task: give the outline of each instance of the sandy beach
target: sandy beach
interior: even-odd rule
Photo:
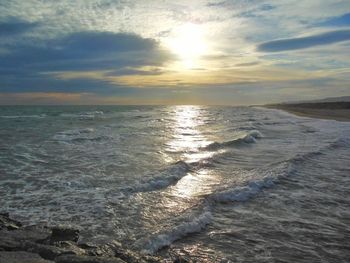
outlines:
[[[308,117],[324,119],[332,119],[340,121],[350,121],[350,102],[326,102],[324,103],[307,103],[285,104],[278,104],[266,105],[265,107],[284,110],[291,113],[301,116]]]

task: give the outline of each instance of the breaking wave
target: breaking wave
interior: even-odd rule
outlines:
[[[175,184],[190,171],[191,167],[190,165],[183,161],[179,161],[167,168],[155,174],[146,175],[141,181],[132,186],[123,189],[124,191],[133,192],[145,192],[159,190]]]
[[[202,205],[204,205],[204,212],[198,215],[191,214],[187,219],[181,219],[182,222],[145,238],[141,239],[134,244],[135,248],[146,254],[153,254],[162,248],[171,244],[175,241],[181,239],[189,234],[202,231],[212,220],[212,215],[210,211],[217,203],[244,202],[255,197],[265,189],[271,188],[282,179],[295,175],[298,171],[300,167],[299,166],[317,156],[322,155],[325,150],[334,148],[335,147],[348,146],[349,144],[348,140],[340,139],[331,143],[324,147],[319,148],[318,150],[301,154],[297,154],[292,158],[279,162],[273,164],[258,170],[252,171],[256,176],[253,175],[251,180],[244,185],[238,186],[236,185],[220,189],[205,197],[202,201]],[[178,164],[188,167],[189,165],[183,162],[179,162]]]
[[[203,148],[206,150],[213,151],[225,148],[236,146],[242,144],[246,144],[255,143],[257,138],[258,139],[259,139],[263,137],[261,133],[257,130],[253,130],[249,132],[243,135],[243,136],[233,140],[222,142],[215,142],[210,144]]]
[[[239,202],[243,202],[248,200],[254,197],[265,188],[269,188],[273,186],[278,179],[282,176],[287,176],[292,169],[288,165],[282,164],[284,165],[278,167],[275,174],[271,176],[265,176],[265,178],[254,181],[250,181],[250,182],[243,186],[235,186],[231,188],[222,189],[215,192],[206,198],[211,202],[218,203]]]
[[[134,244],[134,247],[140,250],[145,254],[153,254],[162,248],[171,244],[175,241],[180,239],[192,233],[200,232],[210,223],[212,219],[212,214],[208,211],[206,211],[201,214],[196,216],[194,215],[190,216],[186,221],[155,234],[147,238],[141,239]]]
[[[348,146],[350,142],[346,139],[342,138],[330,143],[327,145],[318,149],[318,150],[305,153],[301,154],[297,154],[293,157],[289,159],[272,165],[262,170],[255,171],[255,173],[259,173],[259,178],[261,179],[250,181],[246,185],[240,186],[235,186],[228,188],[218,190],[212,194],[207,197],[208,201],[221,203],[234,202],[243,202],[248,200],[254,197],[264,189],[272,187],[277,182],[282,178],[285,178],[295,174],[298,170],[299,166],[313,158],[320,155],[324,154],[324,151],[340,147]]]

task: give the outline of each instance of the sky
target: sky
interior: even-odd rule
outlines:
[[[314,99],[350,95],[350,0],[195,0],[191,1],[143,0],[0,0],[0,104],[184,104],[243,105]]]

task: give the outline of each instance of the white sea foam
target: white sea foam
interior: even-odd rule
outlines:
[[[12,119],[23,118],[44,118],[48,115],[44,114],[39,114],[41,115],[0,115],[0,118]]]
[[[186,162],[182,161],[179,161],[167,168],[155,174],[146,175],[141,181],[132,186],[127,188],[123,190],[134,192],[144,192],[158,190],[169,186],[174,184],[187,174],[190,170],[190,166]]]
[[[54,135],[53,138],[55,141],[66,142],[74,142],[93,141],[101,141],[107,139],[108,139],[108,137],[103,135],[96,134],[95,130],[92,128],[84,128],[80,129],[68,130],[60,132]]]
[[[249,183],[245,186],[235,187],[234,188],[221,191],[214,193],[209,199],[216,202],[235,202],[233,201],[241,202],[246,201],[258,194],[263,188],[267,188],[273,186],[276,179],[277,178],[268,177],[264,179],[257,181],[253,181]]]
[[[81,128],[83,129],[69,130],[61,132],[61,134],[72,135],[76,135],[90,133],[94,132],[94,129],[92,128]]]
[[[97,117],[100,117],[104,115],[104,112],[102,111],[86,111],[88,112],[72,113],[64,113],[60,114],[61,117],[72,118],[77,118],[82,120],[86,120],[93,119]]]
[[[206,211],[201,214],[196,216],[197,215],[192,215],[188,220],[170,228],[162,231],[156,234],[146,238],[142,239],[135,243],[134,247],[140,249],[142,253],[147,254],[153,254],[163,247],[168,246],[175,241],[184,237],[192,233],[199,232],[205,228],[212,220],[212,214],[208,211]]]
[[[243,202],[248,200],[254,197],[262,191],[263,189],[271,187],[282,178],[285,178],[295,174],[298,170],[298,166],[309,160],[309,159],[322,154],[324,150],[334,147],[343,146],[344,140],[338,140],[335,142],[331,143],[326,146],[314,151],[301,154],[297,154],[293,157],[284,161],[274,164],[271,166],[266,167],[262,170],[257,170],[253,172],[259,174],[258,179],[250,181],[246,185],[229,187],[224,189],[220,189],[208,196],[207,200],[221,203],[230,202]]]
[[[257,138],[258,140],[264,136],[257,130],[252,130],[240,137],[233,140],[222,142],[215,142],[210,144],[203,148],[210,151],[213,151],[218,150],[224,148],[231,147],[244,143],[250,144],[251,143],[255,143]]]

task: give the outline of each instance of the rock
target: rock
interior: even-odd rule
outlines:
[[[56,263],[126,263],[126,262],[118,258],[105,257],[87,256],[67,255],[62,255],[58,257],[55,260]]]
[[[114,252],[114,256],[118,257],[129,263],[133,263],[146,262],[143,259],[134,253],[128,250],[123,248],[119,242],[117,242],[115,241],[105,245],[106,246]]]
[[[0,212],[0,216],[3,216],[9,218],[9,213],[7,212]]]
[[[0,213],[0,230],[5,229],[10,230],[14,230],[19,228],[23,225],[21,223],[17,221],[10,218],[8,213]]]
[[[26,243],[26,245],[22,248],[25,250],[29,252],[33,252],[39,254],[42,258],[50,260],[56,259],[55,258],[60,255],[65,251],[63,251],[58,248],[54,246],[40,244],[34,243]]]
[[[94,249],[98,248],[98,246],[94,244],[89,242],[84,242],[86,243],[79,243],[78,246],[83,249]]]
[[[158,263],[165,262],[156,257],[143,255],[136,253],[122,247],[120,243],[115,241],[104,245],[96,245],[89,243],[81,244],[77,244],[79,237],[79,231],[75,229],[62,227],[55,227],[51,229],[44,226],[23,226],[18,222],[9,218],[8,214],[4,213],[0,215],[0,263],[41,263],[45,262],[72,263]]]
[[[190,259],[188,259],[184,257],[179,256],[172,262],[175,263],[191,263],[194,262]]]
[[[1,230],[0,233],[0,247],[4,248],[6,250],[16,250],[16,247],[22,247],[24,242],[38,243],[42,243],[46,241],[50,236],[51,235],[51,231],[49,229],[36,226],[29,226],[27,227],[23,227],[19,229],[10,231],[6,230]]]
[[[119,258],[129,263],[139,263],[148,262],[155,263],[162,262],[159,258],[150,256],[142,256],[135,253],[127,249],[123,248],[121,244],[117,241],[113,241],[113,242],[101,246],[89,247],[91,248],[86,248],[87,253],[92,256],[96,256],[115,257]]]
[[[56,242],[55,245],[56,246],[63,250],[65,254],[86,255],[87,253],[84,249],[77,246],[74,242],[68,241],[59,241],[61,242]]]
[[[104,244],[106,245],[93,246],[87,247],[86,250],[88,254],[88,255],[93,256],[99,256],[110,257],[114,257],[116,253],[115,252],[113,248],[114,247],[109,244]]]
[[[141,257],[143,258],[143,260],[148,263],[160,263],[165,261],[157,257],[146,255]]]
[[[21,251],[12,252],[6,251],[0,251],[0,263],[53,263],[53,261],[48,261],[40,257],[39,255],[32,253]]]
[[[1,250],[9,251],[16,250],[20,250],[18,249],[22,247],[22,242],[15,239],[11,236],[7,235],[7,231],[0,231],[0,246]]]
[[[34,226],[27,227],[23,227],[19,229],[10,231],[8,230],[0,230],[0,248],[6,251],[13,251],[24,250],[25,244],[30,243],[43,243],[50,237],[51,233],[50,229]]]
[[[55,243],[55,246],[42,244],[34,243],[28,243],[24,246],[24,250],[31,252],[34,252],[38,254],[45,259],[49,259],[52,260],[59,256],[60,255],[66,254],[77,255],[84,255],[86,254],[85,250],[82,249],[78,247],[73,243],[64,241],[64,242]]]
[[[19,228],[19,227],[13,224],[9,224],[5,227],[7,227],[7,230],[15,230]]]
[[[79,238],[79,230],[74,229],[70,228],[62,227],[56,227],[52,228],[52,233],[50,243],[52,244],[56,242],[63,241],[70,241],[77,242]]]
[[[119,242],[112,242],[112,243],[108,245],[114,250],[115,256],[120,258],[127,262],[134,263],[147,262],[152,263],[156,263],[165,262],[163,261],[157,257],[146,255],[140,255],[127,249],[123,248]]]

